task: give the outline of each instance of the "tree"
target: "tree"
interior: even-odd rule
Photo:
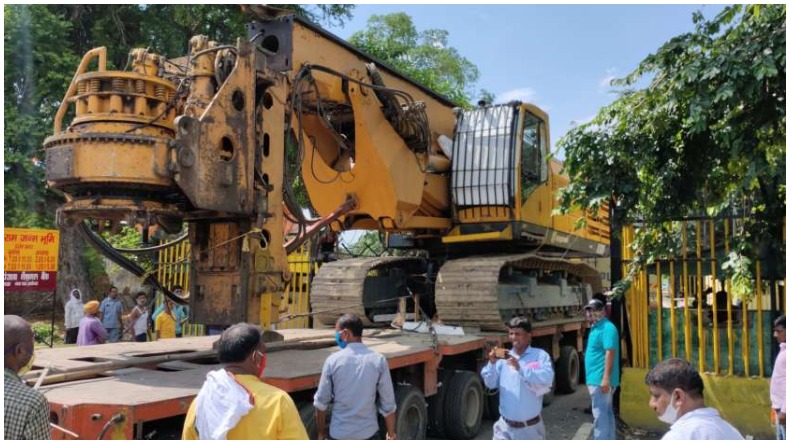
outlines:
[[[786,110],[786,38],[785,31],[786,9],[784,5],[739,5],[726,8],[712,20],[707,20],[699,13],[694,14],[695,30],[672,39],[642,61],[634,72],[613,84],[625,88],[616,101],[602,109],[593,120],[570,131],[557,145],[566,153],[565,171],[570,175],[570,185],[561,191],[562,210],[566,211],[574,207],[596,210],[605,202],[613,206],[612,223],[616,228],[641,219],[642,224],[633,246],[637,257],[633,271],[645,263],[672,254],[676,229],[668,220],[697,215],[713,217],[737,212],[745,217],[736,251],[726,265],[736,282],[744,283],[750,280],[747,264],[759,257],[776,259],[769,276],[784,275],[783,219],[786,207]],[[743,296],[747,285],[737,285],[734,296]],[[650,84],[640,90],[634,87],[643,78]]]
[[[9,5],[4,7],[4,54],[5,58],[4,73],[4,205],[4,222],[6,226],[33,227],[48,228],[53,226],[54,205],[50,201],[56,197],[45,192],[42,141],[51,130],[54,112],[71,79],[71,73],[79,60],[72,53],[63,50],[62,45],[71,28],[70,24],[49,11],[44,5]]]
[[[448,45],[448,31],[433,29],[417,32],[410,16],[404,13],[395,13],[384,15],[373,15],[368,20],[366,30],[357,32],[350,37],[349,42],[376,58],[381,60],[426,86],[465,106],[470,106],[470,99],[473,95],[473,87],[479,76],[478,68],[471,62],[459,54],[457,50]]]

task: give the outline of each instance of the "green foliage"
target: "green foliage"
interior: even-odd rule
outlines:
[[[346,253],[353,257],[376,257],[384,255],[386,249],[378,231],[367,231],[354,242],[354,243],[349,246],[341,244]]]
[[[694,15],[695,31],[675,37],[642,61],[634,73],[613,83],[623,88],[618,99],[602,109],[593,120],[570,131],[557,145],[566,153],[565,169],[571,180],[560,196],[563,211],[577,207],[595,210],[600,203],[608,202],[614,206],[612,222],[618,227],[642,219],[641,233],[632,246],[644,261],[672,253],[664,221],[695,215],[719,216],[732,211],[746,216],[735,251],[753,261],[764,252],[776,259],[775,268],[767,273],[784,273],[784,244],[782,240],[782,223],[786,206],[785,188],[786,178],[786,36],[785,31],[786,9],[785,5],[737,6],[728,8],[708,22],[698,13]],[[636,81],[648,78],[649,86],[635,90]]]
[[[141,233],[134,227],[124,226],[118,234],[109,234],[103,233],[104,238],[115,248],[128,249],[138,249],[149,245],[143,245]],[[139,255],[131,254],[126,254],[126,256],[145,270],[151,272],[154,268],[154,253],[148,253]]]
[[[35,322],[31,324],[34,336],[35,343],[50,345],[49,344],[53,343],[53,336],[54,338],[54,343],[62,343],[64,339],[61,333],[55,329],[53,330],[51,322]]]
[[[374,57],[383,61],[426,86],[465,106],[470,106],[473,87],[479,76],[478,68],[448,44],[448,32],[444,30],[432,29],[418,32],[410,16],[404,13],[384,14],[369,17],[366,30],[354,33],[348,41]]]
[[[51,130],[54,113],[65,91],[78,60],[73,53],[63,48],[63,43],[71,29],[71,25],[54,14],[45,5],[5,5],[4,10],[4,174],[4,223],[8,226],[33,227],[52,227],[54,222],[54,206],[47,203],[56,197],[46,194],[43,167],[44,154],[41,143]]]
[[[751,260],[738,252],[732,251],[729,255],[727,261],[722,264],[722,267],[730,276],[732,292],[735,299],[743,299],[750,300],[750,296],[755,292],[753,290],[756,286],[751,271]]]
[[[479,93],[479,101],[482,101],[488,104],[494,104],[496,99],[496,95],[493,93],[485,89],[481,89]]]
[[[319,24],[323,23],[334,26],[343,26],[346,20],[350,20],[353,16],[352,12],[356,5],[350,4],[317,4],[315,5],[277,5],[278,8],[291,10],[312,22]]]

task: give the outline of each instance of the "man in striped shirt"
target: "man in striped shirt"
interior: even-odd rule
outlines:
[[[47,400],[41,393],[29,387],[21,380],[20,375],[25,373],[32,366],[34,350],[33,332],[28,322],[17,316],[11,315],[4,315],[4,440],[51,440],[49,425],[49,406]]]

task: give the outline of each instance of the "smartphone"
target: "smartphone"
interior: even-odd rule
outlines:
[[[511,357],[508,351],[508,350],[501,348],[495,348],[494,354],[497,359],[508,359]]]

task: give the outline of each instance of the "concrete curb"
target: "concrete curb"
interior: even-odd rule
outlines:
[[[591,439],[593,428],[593,424],[588,422],[584,422],[586,423],[582,423],[572,439],[575,440],[587,440]]]

